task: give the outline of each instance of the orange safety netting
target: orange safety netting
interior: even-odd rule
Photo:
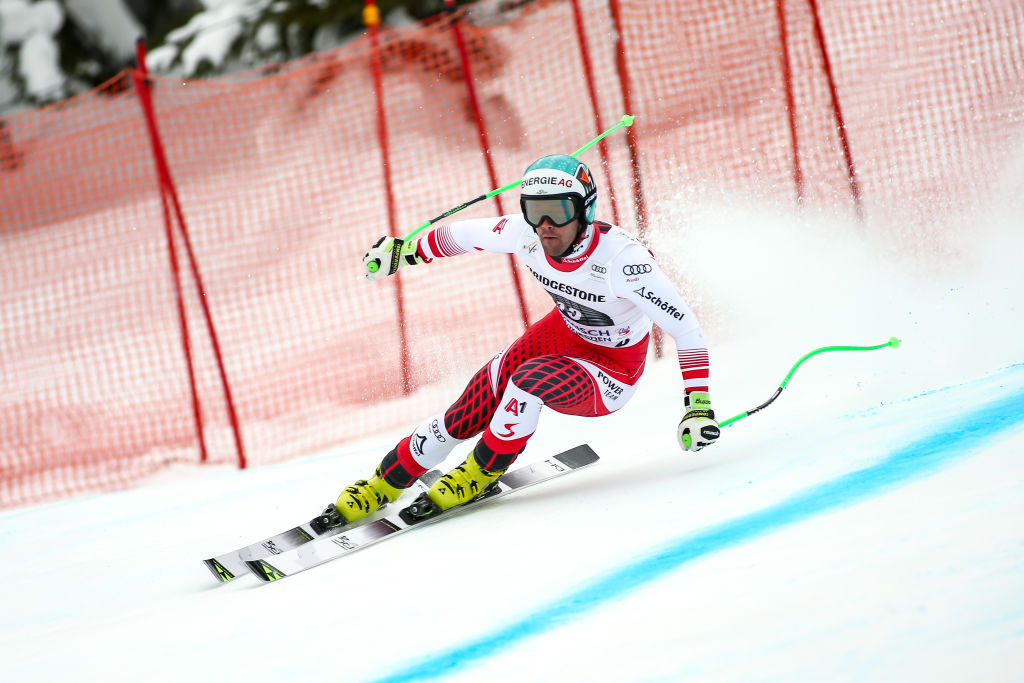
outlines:
[[[363,281],[360,258],[376,238],[389,232],[389,201],[397,235],[491,188],[452,29],[459,21],[495,172],[503,185],[543,153],[571,152],[629,113],[636,116],[634,157],[620,133],[585,154],[603,190],[599,212],[629,229],[657,226],[666,219],[659,205],[710,190],[744,191],[779,202],[855,207],[837,117],[841,113],[864,214],[905,218],[912,236],[941,231],[944,217],[982,200],[984,183],[1024,139],[1024,8],[1014,0],[963,3],[781,0],[579,0],[579,27],[573,2],[537,0],[502,11],[455,13],[421,28],[380,28],[380,63],[391,194],[387,194],[369,37],[295,62],[210,80],[149,79],[158,124],[204,291],[198,291],[180,224],[167,231],[158,175],[138,93],[126,74],[101,89],[48,108],[0,120],[0,508],[126,486],[172,462],[195,462],[200,450],[185,351],[191,353],[207,451],[212,462],[234,462],[239,458],[202,301],[208,305],[249,464],[271,463],[417,420],[445,404],[414,389],[482,365],[523,329],[508,259],[486,254],[436,262],[401,275],[401,320],[397,280]],[[459,218],[517,211],[516,190],[468,208]],[[529,318],[536,321],[552,303],[523,276]],[[639,166],[649,224],[637,226],[631,159]],[[183,342],[168,236],[178,263],[189,344]],[[397,340],[403,324],[410,342],[405,357]],[[415,392],[404,398],[403,377]]]

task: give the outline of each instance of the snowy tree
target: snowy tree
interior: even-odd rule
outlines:
[[[151,50],[148,65],[153,71],[193,77],[251,68],[265,63],[286,61],[312,52],[330,49],[345,43],[363,31],[362,15],[364,3],[356,0],[206,0],[208,8],[192,17],[187,24],[170,32]],[[415,22],[419,18],[439,13],[444,9],[444,0],[378,0],[377,4],[390,25],[401,25]]]
[[[0,0],[0,111],[6,112],[52,102],[95,86],[110,78],[133,61],[135,39],[146,31],[134,12],[140,3],[124,0]],[[192,13],[201,8],[195,0],[175,0],[165,4],[165,13],[192,4]]]
[[[55,0],[43,0],[32,4],[25,0],[0,0],[0,102],[16,102],[23,99],[33,103],[61,98],[67,94],[66,80],[60,68],[56,37],[65,22],[64,8]]]
[[[0,0],[0,115],[45,104],[98,86],[135,62],[135,39],[145,36],[149,49],[148,67],[154,72],[189,77],[202,77],[289,59],[342,44],[362,32],[363,0]],[[377,0],[388,24],[399,25],[444,11],[444,0]]]

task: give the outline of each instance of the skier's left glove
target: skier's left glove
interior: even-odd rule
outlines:
[[[400,268],[426,262],[417,252],[418,240],[411,240],[406,242],[400,239],[391,237],[381,237],[363,257],[363,263],[366,268],[366,278],[372,280],[383,278],[396,273]]]
[[[715,419],[708,392],[695,391],[687,393],[684,400],[685,410],[684,415],[677,429],[677,440],[683,449],[689,451],[698,451],[716,441],[720,434],[718,423]]]

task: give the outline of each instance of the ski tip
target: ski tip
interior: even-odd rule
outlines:
[[[264,582],[271,582],[285,577],[285,574],[261,558],[256,560],[247,560],[245,563],[250,572],[254,574],[259,579]]]
[[[589,465],[599,460],[599,457],[593,449],[587,444],[582,444],[553,457],[570,467],[574,469]]]
[[[203,561],[207,568],[212,572],[214,576],[219,582],[224,583],[228,582],[236,578],[236,577],[219,562],[214,557]]]

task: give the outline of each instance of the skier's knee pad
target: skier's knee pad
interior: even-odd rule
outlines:
[[[416,428],[409,438],[408,448],[410,457],[420,466],[427,469],[435,466],[444,460],[456,446],[464,440],[452,435],[446,428],[443,414],[438,414],[428,419]]]
[[[517,386],[514,382],[510,381],[507,385],[487,428],[484,432],[483,437],[489,447],[497,453],[517,453],[522,451],[526,442],[533,434],[538,426],[541,410],[544,404],[542,400]]]

